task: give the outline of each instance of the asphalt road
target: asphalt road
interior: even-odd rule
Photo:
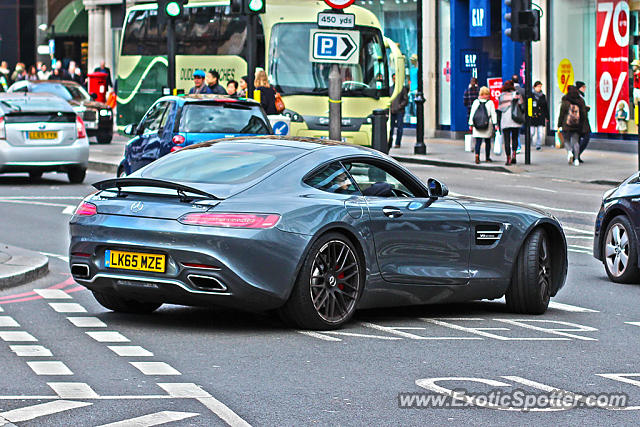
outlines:
[[[135,419],[138,425],[156,425],[173,421],[175,425],[311,425],[383,425],[466,424],[499,425],[533,423],[540,425],[577,424],[637,424],[640,407],[639,324],[640,285],[617,285],[607,281],[603,268],[590,254],[593,221],[605,187],[483,171],[411,166],[422,178],[432,176],[443,180],[454,194],[530,203],[547,209],[564,224],[570,247],[569,279],[545,316],[513,316],[501,301],[360,311],[346,329],[329,333],[310,333],[286,329],[276,317],[228,310],[164,306],[153,315],[139,316],[110,313],[97,304],[89,292],[71,282],[65,260],[68,242],[67,223],[73,208],[91,189],[89,185],[68,185],[65,176],[48,175],[36,185],[19,176],[0,176],[0,241],[49,254],[51,273],[43,279],[0,293],[0,423],[6,420],[18,425],[101,425]],[[591,409],[522,412],[471,407],[462,409],[399,409],[399,393],[425,393],[437,386],[477,393],[497,389],[507,392],[519,389],[535,394],[548,387],[584,394],[622,392],[628,395],[629,410]],[[89,173],[87,183],[106,178],[107,174]]]

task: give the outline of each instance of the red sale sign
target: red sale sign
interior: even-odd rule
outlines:
[[[490,91],[490,96],[493,101],[497,110],[498,107],[498,101],[501,94],[501,89],[503,84],[502,77],[496,78],[487,78],[487,84]]]
[[[629,67],[629,38],[630,10],[627,0],[597,0],[596,67],[596,108],[597,132],[616,133],[616,126],[615,113],[620,103],[626,103],[629,98],[628,73]],[[576,79],[581,80],[577,75]]]

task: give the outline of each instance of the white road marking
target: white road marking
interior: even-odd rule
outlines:
[[[58,400],[56,401],[30,406],[0,413],[0,417],[4,418],[12,422],[19,422],[31,420],[40,417],[78,408],[84,407],[92,405],[92,403],[68,401],[64,400]]]
[[[170,396],[183,398],[188,397],[196,399],[204,405],[230,426],[235,427],[252,427],[247,422],[225,405],[203,390],[195,384],[186,383],[182,384],[170,383],[158,383],[158,385],[166,391]]]
[[[577,245],[566,245],[569,247],[567,248],[576,249],[588,251],[592,251],[593,249],[592,247]]]
[[[576,228],[566,226],[562,226],[563,229],[566,230],[577,233],[585,234],[593,236],[594,232],[592,231],[584,230]]]
[[[38,340],[30,334],[26,332],[22,331],[0,331],[0,339],[6,342],[16,341],[17,342],[34,342]]]
[[[592,241],[594,237],[585,235],[580,236],[566,235],[565,237],[568,239],[572,239],[587,240]]]
[[[416,340],[480,340],[483,338],[471,337],[429,337],[421,336],[402,331],[408,329],[404,327],[388,327],[368,322],[361,322],[361,325],[370,328],[385,332],[399,336],[405,338]],[[424,330],[426,328],[420,328]]]
[[[544,192],[557,193],[557,192],[558,191],[545,188],[536,187],[521,185],[516,185],[512,186],[502,186],[505,187],[509,187],[524,188],[528,190],[535,190]]]
[[[624,323],[636,326],[640,326],[640,322],[626,322]]]
[[[26,364],[38,375],[73,375],[73,373],[63,362],[59,361],[31,361]]]
[[[48,357],[52,356],[52,352],[43,346],[35,345],[11,345],[10,348],[17,356],[22,357],[37,357],[39,356],[44,357]]]
[[[133,366],[139,370],[146,375],[181,375],[181,373],[166,363],[162,362],[128,362]]]
[[[0,327],[18,327],[20,326],[17,321],[16,321],[10,316],[0,316]]]
[[[308,336],[326,341],[340,342],[342,340],[338,338],[325,335],[316,332],[310,331],[305,331],[299,330],[295,332],[297,332]]]
[[[104,424],[98,427],[147,427],[154,426],[171,422],[181,421],[182,420],[200,415],[197,413],[181,412],[167,411],[163,411],[155,413],[108,424]]]
[[[379,335],[362,334],[349,332],[339,331],[326,331],[325,333],[340,335],[352,337],[368,338],[386,340],[400,340],[403,339],[399,337],[377,336]]]
[[[53,257],[61,260],[67,262],[69,261],[69,257],[64,255],[55,254],[46,252],[41,252],[39,253],[45,256],[52,257]]]
[[[94,331],[90,332],[85,333],[95,340],[99,342],[130,342],[130,340],[118,332],[114,331]]]
[[[571,312],[599,313],[598,312],[600,311],[587,308],[561,303],[553,301],[549,302],[549,307],[552,308],[564,311]]]
[[[66,382],[50,382],[46,384],[62,399],[92,399],[100,396],[86,383]]]
[[[592,255],[592,252],[590,251],[579,249],[568,248],[568,252],[571,252],[583,254]]]
[[[87,312],[86,309],[77,303],[48,303],[56,312],[63,313],[83,313]]]
[[[485,328],[470,327],[466,327],[436,319],[428,318],[419,318],[423,321],[452,329],[466,332],[470,334],[478,335],[487,338],[491,338],[503,341],[549,341],[570,340],[569,338],[561,337],[507,337],[493,334],[482,329]]]
[[[95,317],[66,317],[70,322],[77,327],[84,328],[103,327],[108,326],[99,319]]]
[[[4,310],[0,305],[0,312],[3,312]]]
[[[595,338],[568,333],[569,332],[596,332],[598,329],[591,327],[563,321],[536,319],[492,319],[495,321],[505,323],[524,328],[547,333],[550,334],[586,341],[599,341]],[[540,324],[549,323],[563,326],[566,328],[546,328],[529,324],[530,323],[536,323]]]
[[[73,206],[69,205],[63,209],[62,214],[67,215],[73,215],[74,211],[75,213],[76,206]]]
[[[34,292],[41,296],[42,298],[47,299],[73,299],[70,295],[63,291],[59,289],[34,289]]]
[[[153,357],[154,355],[153,353],[147,350],[140,346],[108,346],[108,348],[114,352],[119,356],[124,357]]]

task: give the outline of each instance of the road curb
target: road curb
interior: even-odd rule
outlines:
[[[48,273],[48,257],[36,252],[4,244],[0,244],[0,254],[4,256],[0,262],[0,289],[14,287],[32,281],[44,276]]]
[[[462,168],[493,171],[511,173],[515,173],[514,169],[499,165],[477,165],[474,163],[449,161],[434,159],[420,158],[398,155],[392,155],[393,158],[402,163],[409,163],[431,165],[447,167]]]
[[[89,160],[88,166],[90,170],[101,172],[105,172],[112,173],[115,175],[117,173],[118,165],[113,164],[111,163],[96,161]]]

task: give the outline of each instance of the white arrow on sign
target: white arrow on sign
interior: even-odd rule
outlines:
[[[356,64],[359,62],[359,55],[354,54],[359,50],[360,33],[357,31],[311,30],[310,39],[310,62]]]

